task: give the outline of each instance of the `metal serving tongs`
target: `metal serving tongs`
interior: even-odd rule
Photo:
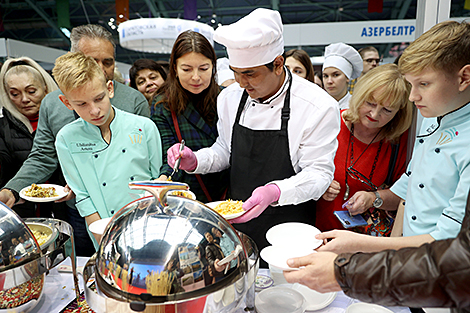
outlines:
[[[178,158],[179,159],[177,159],[173,168],[173,172],[171,174],[167,179],[167,181],[171,181],[174,174],[178,172],[181,159],[181,155],[180,154]],[[185,142],[182,138],[179,150],[179,153],[181,154],[185,146]]]

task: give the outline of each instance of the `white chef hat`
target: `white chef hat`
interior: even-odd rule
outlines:
[[[323,69],[330,67],[334,67],[340,70],[350,79],[354,79],[360,76],[363,70],[363,62],[362,58],[357,50],[350,46],[346,44],[342,43],[335,43],[331,44],[325,48],[325,60],[323,64]]]
[[[229,68],[229,61],[228,59],[224,57],[225,58],[218,58],[217,61],[217,83],[220,85],[224,82],[230,79],[234,79],[234,75],[233,71]]]
[[[231,66],[239,68],[246,68],[259,66],[267,64],[273,61],[277,56],[282,55],[284,51],[283,28],[281,17],[278,11],[261,8],[257,8],[249,14],[233,24],[221,26],[217,28],[214,34],[214,40],[222,45],[226,46],[230,64]]]

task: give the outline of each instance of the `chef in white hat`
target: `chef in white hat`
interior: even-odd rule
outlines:
[[[326,47],[325,52],[325,60],[323,64],[322,74],[324,87],[327,92],[338,101],[340,110],[349,108],[349,102],[351,95],[348,91],[348,87],[349,81],[358,77],[361,75],[363,68],[363,62],[359,52],[349,45],[342,43],[335,43]]]
[[[217,99],[219,136],[212,147],[199,150],[195,153],[186,148],[179,154],[179,143],[168,150],[168,163],[172,166],[177,158],[181,156],[180,168],[197,173],[215,172],[231,167],[230,199],[244,200],[243,209],[248,212],[232,221],[237,229],[251,236],[260,248],[268,245],[265,236],[267,230],[274,225],[285,222],[305,222],[313,224],[315,220],[315,204],[312,200],[320,198],[333,179],[334,165],[333,161],[337,146],[336,137],[339,131],[339,112],[336,101],[317,85],[290,73],[284,65],[283,26],[279,12],[266,9],[257,9],[233,24],[219,27],[215,32],[214,40],[226,46],[231,68],[238,84],[233,84],[223,90]]]

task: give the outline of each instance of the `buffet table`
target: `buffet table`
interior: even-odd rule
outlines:
[[[71,304],[75,298],[75,294],[72,273],[67,273],[59,272],[57,268],[53,268],[46,277],[43,296],[39,303],[31,312],[34,313],[57,313],[64,312],[64,309]],[[343,292],[339,292],[336,298],[330,305],[323,309],[314,311],[320,313],[343,313],[348,306],[359,301],[348,297]],[[389,307],[390,310],[396,313],[408,313],[411,311],[407,308],[401,307]],[[84,266],[89,258],[77,257],[77,266]],[[269,269],[260,269],[259,274],[269,275]],[[80,285],[81,291],[83,291],[83,281],[81,275],[79,275]],[[60,265],[70,265],[70,259],[68,258]]]

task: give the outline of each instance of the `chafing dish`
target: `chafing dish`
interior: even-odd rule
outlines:
[[[68,257],[71,257],[73,266],[75,285],[78,293],[78,280],[76,274],[76,262],[72,231],[72,227],[65,222],[59,220],[43,218],[28,218],[23,220],[12,210],[0,201],[0,312],[17,313],[31,311],[39,302],[43,294],[44,281],[47,271],[59,264]],[[40,231],[47,236],[46,240],[40,245],[28,226]]]
[[[97,253],[89,260],[84,269],[85,295],[88,305],[96,312],[236,312],[245,312],[245,309],[254,310],[254,283],[259,264],[258,250],[254,242],[247,236],[238,232],[220,215],[202,203],[183,197],[170,195],[169,190],[188,190],[187,184],[172,182],[136,182],[129,185],[131,189],[141,189],[151,192],[153,196],[143,197],[124,206],[113,216],[104,233]],[[234,255],[233,260],[224,268],[214,266],[211,251],[208,245],[226,249],[222,256]],[[214,243],[216,229],[223,233],[219,243]],[[239,252],[235,256],[231,251]]]

